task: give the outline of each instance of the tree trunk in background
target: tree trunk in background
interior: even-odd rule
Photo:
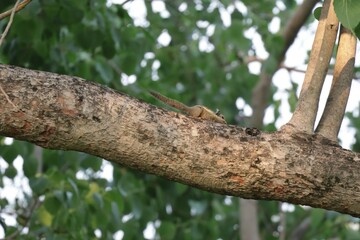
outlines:
[[[260,240],[259,232],[258,228],[257,207],[257,200],[240,199],[240,235],[241,239],[246,240]]]

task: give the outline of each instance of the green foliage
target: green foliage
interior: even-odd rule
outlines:
[[[358,16],[359,16],[360,12],[360,2],[355,0],[334,0],[334,8],[337,16],[341,24],[352,31],[357,37],[359,40],[360,38],[360,20]],[[314,16],[318,21],[320,18],[322,7],[319,7],[314,10]]]
[[[313,13],[315,18],[318,20],[320,20],[320,18],[322,7],[317,7],[314,11]]]
[[[125,5],[106,5],[106,1],[34,0],[16,16],[11,29],[0,51],[0,59],[3,63],[82,77],[152,102],[156,101],[148,96],[147,89],[153,89],[188,104],[203,104],[214,109],[219,107],[229,123],[243,125],[238,119],[239,112],[234,103],[240,96],[249,105],[252,91],[260,76],[249,71],[244,56],[257,56],[251,37],[246,35],[246,31],[256,31],[261,37],[267,51],[271,56],[264,66],[270,73],[276,67],[275,60],[280,51],[283,41],[278,33],[269,33],[268,24],[275,18],[281,18],[281,31],[297,4],[295,0],[273,1],[242,1],[247,11],[241,11],[233,5],[233,1],[163,1],[169,16],[153,11],[150,1],[144,1],[147,12],[146,17],[141,24],[135,24]],[[15,183],[16,177],[29,182],[30,190],[19,187],[20,197],[15,200],[0,199],[0,228],[8,236],[27,225],[28,234],[21,234],[20,239],[112,239],[123,234],[123,239],[142,239],[144,230],[151,225],[155,231],[154,238],[169,239],[239,239],[238,199],[212,194],[153,176],[133,171],[114,165],[113,172],[104,172],[105,165],[103,160],[83,153],[46,150],[39,151],[31,144],[15,140],[11,145],[4,145],[4,138],[0,138],[0,163],[5,166],[0,172],[0,193],[5,187],[4,180]],[[359,234],[347,228],[338,229],[333,227],[351,223],[355,220],[338,214],[328,214],[322,210],[309,211],[297,206],[294,211],[287,213],[287,237],[306,217],[310,217],[313,224],[306,236],[313,239],[341,236],[345,239],[355,239]],[[280,213],[276,202],[260,202],[259,210],[260,230],[264,239],[276,239],[279,223],[271,219]],[[266,126],[266,130],[275,130],[275,122],[279,116],[280,101],[269,100],[274,110],[274,122]],[[3,216],[10,208],[17,221],[16,226],[6,226]],[[229,15],[232,24],[226,26],[221,18],[221,12],[227,9],[233,9]],[[295,102],[297,85],[293,83],[293,89],[289,90],[289,102],[293,110]],[[10,8],[14,1],[0,0],[0,13]],[[158,42],[158,37],[166,32],[171,38],[169,45]],[[22,166],[17,168],[15,159],[19,156],[24,160]],[[0,28],[4,30],[7,20],[1,20]],[[210,48],[198,48],[207,41]],[[349,23],[354,25],[352,16]],[[277,5],[285,5],[285,10]]]
[[[347,28],[352,30],[360,40],[360,20],[359,16],[360,12],[360,1],[352,0],[334,0],[334,8],[338,18],[342,25],[343,25]]]

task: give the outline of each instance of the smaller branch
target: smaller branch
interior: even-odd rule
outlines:
[[[289,239],[295,240],[299,240],[303,239],[303,237],[308,230],[311,225],[311,218],[309,217],[304,218],[301,222],[294,230],[291,234],[291,237]]]
[[[18,5],[18,6],[6,11],[6,12],[1,13],[0,16],[0,20],[5,18],[10,15],[11,15],[11,13],[15,10],[13,9],[17,9],[14,11],[17,12],[21,10],[27,6],[25,5],[27,5],[33,0],[25,0]]]
[[[302,4],[293,15],[290,20],[286,24],[283,36],[284,38],[284,43],[285,45],[282,53],[281,56],[285,56],[287,49],[291,46],[295,39],[299,30],[304,24],[304,23],[308,18],[317,2],[319,2],[319,0],[304,0]]]
[[[285,240],[286,238],[286,212],[283,211],[282,208],[283,203],[281,202],[278,203],[279,209],[279,214],[280,218],[279,229],[278,228],[279,234],[279,240]]]
[[[237,64],[227,64],[225,67],[225,72],[229,72],[237,68],[241,64],[249,65],[247,64],[254,62],[264,63],[267,60],[256,56],[248,56],[246,57],[242,57],[241,60],[239,58],[239,63]],[[286,66],[283,62],[281,64],[280,62],[279,68],[282,68],[288,71],[289,72],[295,72],[304,73],[307,71],[299,69],[295,67]],[[220,66],[222,65],[226,65],[218,61]],[[216,58],[216,55],[215,56]]]
[[[305,74],[307,72],[304,70],[302,70],[295,67],[291,67],[287,66],[283,63],[281,63],[280,66],[280,68],[282,68],[288,71],[289,72],[296,72]]]
[[[116,63],[113,62],[115,61],[109,60],[107,62],[120,77],[123,72]]]
[[[129,2],[132,2],[134,0],[126,0],[122,3],[118,5],[123,6]]]
[[[23,230],[23,229],[27,227],[30,221],[31,217],[36,209],[40,206],[41,203],[39,199],[37,197],[31,205],[29,209],[29,211],[25,218],[25,222],[23,226],[19,228],[14,232],[5,238],[1,239],[0,240],[9,240],[16,239]]]
[[[21,0],[17,0],[14,7],[11,12],[10,19],[2,35],[1,34],[0,43],[0,48],[2,44],[2,43],[6,36],[12,24],[15,12],[18,5],[20,1]]]
[[[333,5],[333,0],[325,0],[322,10],[318,27],[316,32],[308,66],[297,106],[291,119],[284,129],[293,132],[295,127],[297,131],[302,131],[310,134],[313,133],[315,121],[318,109],[318,105],[321,91],[329,65],[335,43],[339,22],[336,16]]]
[[[350,91],[354,69],[357,39],[352,33],[351,31],[342,26],[341,27],[341,32],[339,38],[339,43],[334,71],[333,81],[324,111],[318,126],[316,132],[333,141],[337,142],[337,137],[344,115]]]
[[[240,227],[239,229],[240,239],[245,239],[260,240],[259,231],[258,221],[257,214],[258,208],[258,204],[256,200],[246,199],[240,199],[239,206],[240,204]]]
[[[231,64],[232,63],[222,63],[218,61],[219,65],[220,66],[224,66],[225,72],[229,72],[232,71],[237,68],[241,64],[246,64],[246,65],[253,62],[258,62],[263,63],[267,60],[256,56],[248,56],[246,57],[239,57],[239,62]],[[284,64],[284,62],[282,62],[281,64],[280,62],[279,68],[282,68],[290,72],[306,73],[306,70],[303,70],[295,67],[291,67]],[[358,73],[358,77],[355,72],[352,77],[355,80],[360,80],[360,76]],[[327,74],[330,75],[334,75],[334,73],[333,69],[329,69]],[[216,59],[216,54],[215,57]]]
[[[279,54],[279,56],[275,56],[276,60],[277,67],[273,69],[269,70],[263,67],[267,64],[263,64],[261,69],[260,78],[252,93],[252,107],[253,109],[252,126],[259,128],[261,128],[263,124],[263,120],[266,108],[270,97],[271,81],[275,73],[279,68],[280,64],[282,63],[286,53],[289,48],[294,41],[300,29],[308,18],[312,11],[312,9],[319,0],[304,0],[304,2],[299,6],[291,19],[289,19],[288,23],[285,28],[283,33],[284,43],[282,51]],[[274,61],[271,57],[266,61]]]

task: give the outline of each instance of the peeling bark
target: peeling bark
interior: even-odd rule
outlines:
[[[301,133],[290,134],[283,132],[251,134],[243,128],[204,121],[161,109],[110,89],[79,78],[0,65],[0,85],[8,97],[0,92],[0,134],[6,136],[34,143],[50,149],[75,150],[98,156],[125,166],[216,193],[255,199],[277,200],[327,209],[349,214],[360,217],[360,163],[360,154],[345,150],[320,136]]]

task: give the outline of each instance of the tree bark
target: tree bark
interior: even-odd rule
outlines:
[[[339,23],[333,5],[333,0],[325,0],[323,5],[319,22],[316,32],[310,56],[309,63],[307,67],[304,80],[297,105],[292,117],[289,122],[289,124],[285,126],[284,130],[292,131],[294,127],[297,131],[303,131],[309,134],[313,133],[316,118],[318,110],[318,105],[322,88],[329,66],[338,30]]]
[[[354,69],[356,50],[357,39],[350,30],[342,26],[341,25],[338,46],[332,84],[325,108],[322,116],[317,127],[316,132],[333,141],[337,141],[337,138],[345,112],[350,92],[352,81],[354,74]]]
[[[240,202],[240,239],[253,240],[258,240],[262,239],[260,237],[258,225],[258,206],[257,201],[248,199],[242,199],[241,197]]]
[[[89,153],[130,168],[135,169],[216,193],[255,199],[277,200],[327,209],[349,214],[360,217],[360,163],[360,154],[345,150],[320,136],[301,133],[291,133],[281,132],[267,133],[190,118],[181,114],[167,111],[113,90],[79,78],[30,70],[0,64],[0,135],[27,141],[50,149],[73,150]]]

